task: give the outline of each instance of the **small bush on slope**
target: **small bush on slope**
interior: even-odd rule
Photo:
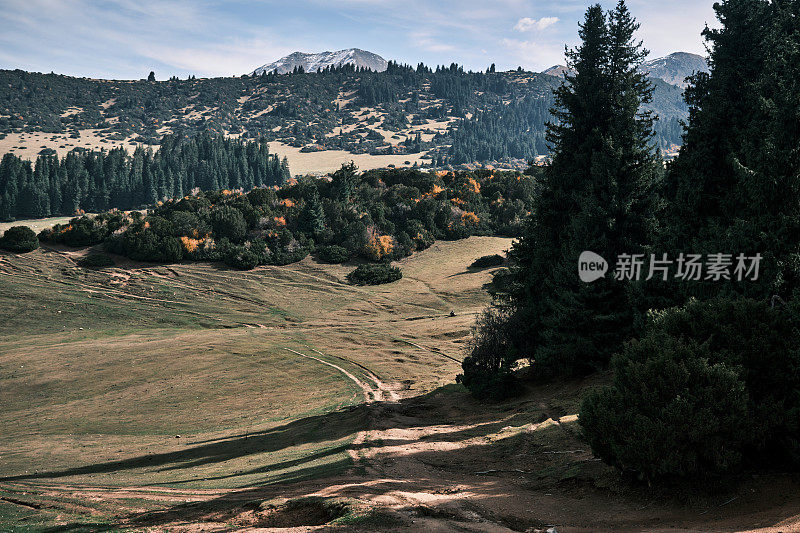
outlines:
[[[470,268],[487,268],[501,265],[505,262],[505,258],[497,253],[492,255],[487,255],[479,258],[473,262],[470,266]]]
[[[398,280],[402,278],[402,273],[400,269],[386,264],[367,264],[359,266],[346,276],[349,282],[356,285],[376,285],[390,283]]]
[[[115,264],[114,260],[106,254],[102,254],[94,253],[87,256],[79,261],[79,265],[85,268],[92,268],[96,269],[114,266]]]
[[[39,247],[39,241],[35,232],[26,226],[14,226],[5,231],[2,237],[0,237],[0,248],[10,251],[23,253],[33,251]]]

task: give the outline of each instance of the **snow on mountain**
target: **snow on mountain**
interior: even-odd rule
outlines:
[[[641,68],[652,78],[660,79],[668,83],[686,89],[685,78],[697,72],[708,72],[708,65],[706,59],[699,55],[682,52],[677,52],[664,57],[658,58],[644,62]],[[555,65],[541,73],[563,78],[566,73],[572,73],[572,70],[562,65]]]
[[[384,71],[387,67],[387,61],[379,55],[355,48],[333,52],[309,53],[295,52],[276,61],[257,68],[250,74],[260,75],[264,72],[270,73],[276,70],[280,74],[292,72],[296,67],[301,67],[307,72],[314,72],[332,66],[338,67],[351,64],[356,66],[370,69],[374,71]]]
[[[708,72],[709,70],[706,59],[702,56],[694,54],[682,52],[677,52],[664,57],[646,61],[641,68],[651,76],[649,77],[659,78],[671,84],[685,89],[687,85],[685,78],[697,72]]]
[[[562,77],[568,73],[572,73],[572,69],[570,69],[566,66],[562,65],[556,65],[542,72],[542,74],[550,75],[556,77]]]

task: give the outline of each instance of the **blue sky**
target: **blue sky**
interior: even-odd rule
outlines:
[[[575,0],[292,0],[216,0],[0,0],[0,68],[59,73],[80,76],[125,79],[142,78],[152,69],[160,80],[168,77],[239,75],[296,50],[310,52],[358,47],[404,63],[448,64],[454,61],[472,70],[484,69],[493,62],[502,70],[519,66],[538,71],[562,62],[564,45],[574,45],[577,39],[577,24],[590,2]],[[629,8],[641,23],[640,37],[655,58],[676,51],[704,53],[700,31],[714,20],[711,0],[629,0]],[[600,3],[611,8],[612,1]]]

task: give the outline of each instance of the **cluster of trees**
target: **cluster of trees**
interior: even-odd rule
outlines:
[[[162,262],[188,260],[219,260],[237,268],[248,269],[260,264],[286,264],[299,260],[314,251],[325,262],[340,263],[355,258],[380,263],[401,258],[431,245],[435,239],[459,239],[474,235],[498,234],[516,236],[520,234],[534,195],[534,176],[510,172],[485,171],[438,173],[407,169],[376,170],[359,173],[352,162],[333,174],[330,179],[304,178],[290,181],[281,187],[257,187],[247,192],[224,190],[201,192],[162,202],[145,213],[112,211],[95,216],[84,216],[44,231],[39,236],[42,240],[80,246],[104,242],[107,250],[139,260]],[[396,272],[369,269],[355,275],[358,282],[370,283],[377,279],[391,280]]]
[[[174,136],[164,136],[158,151],[138,147],[131,156],[121,148],[108,151],[72,151],[62,158],[52,155],[40,155],[34,165],[11,154],[5,154],[0,162],[0,221],[74,214],[83,211],[104,211],[112,208],[127,209],[137,208],[175,197],[179,198],[197,188],[209,190],[250,188],[280,184],[289,177],[288,162],[270,154],[267,143],[262,139],[250,142],[208,134],[202,134],[184,141]]]
[[[711,74],[696,74],[687,93],[690,117],[679,157],[664,170],[652,147],[653,120],[642,108],[652,97],[652,86],[636,69],[647,52],[632,37],[637,26],[623,1],[606,14],[599,5],[590,7],[580,28],[581,45],[567,55],[574,72],[555,93],[557,123],[547,127],[554,158],[545,169],[523,237],[512,248],[497,300],[480,320],[460,379],[476,396],[502,396],[519,389],[514,367],[519,360],[529,359],[531,375],[540,379],[588,374],[613,364],[614,384],[585,398],[579,421],[594,452],[605,461],[648,481],[714,480],[747,467],[800,467],[800,351],[798,347],[800,268],[800,133],[796,121],[800,108],[796,90],[800,64],[800,3],[759,0],[729,0],[715,5],[722,28],[703,32],[711,46]],[[762,257],[758,278],[740,282],[735,276],[706,276],[697,281],[629,279],[613,275],[614,263],[622,254],[676,258],[683,254],[740,254]],[[612,272],[592,283],[581,282],[575,268],[583,251],[593,251],[611,262]]]

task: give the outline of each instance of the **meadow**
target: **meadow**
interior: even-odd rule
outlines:
[[[460,241],[443,241],[398,262],[405,276],[393,284],[355,288],[344,281],[352,265],[323,265],[309,259],[283,267],[262,266],[245,273],[216,264],[193,263],[164,265],[138,263],[115,255],[117,266],[103,270],[84,269],[75,264],[88,250],[50,246],[25,255],[0,255],[0,531],[94,531],[120,528],[215,530],[244,526],[279,527],[302,531],[321,529],[481,531],[519,531],[561,523],[581,532],[598,525],[640,528],[652,520],[674,520],[680,530],[693,530],[712,519],[738,530],[742,524],[797,524],[798,497],[791,479],[779,477],[755,481],[739,492],[737,512],[728,517],[727,494],[698,497],[688,502],[656,501],[646,493],[631,492],[614,471],[596,460],[580,438],[575,414],[584,391],[607,381],[606,376],[534,387],[516,401],[490,405],[473,399],[454,381],[475,316],[491,301],[487,289],[495,268],[469,268],[474,259],[509,248],[510,238],[474,237]],[[758,494],[745,492],[758,485]]]

